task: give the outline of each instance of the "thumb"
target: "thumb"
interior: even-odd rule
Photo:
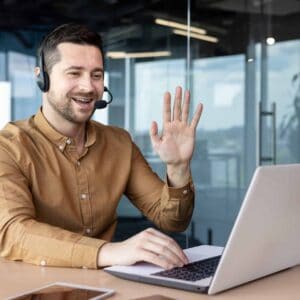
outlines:
[[[158,135],[158,126],[156,122],[154,121],[152,121],[150,129],[150,136],[152,145],[155,151],[157,147],[160,142],[160,137]]]

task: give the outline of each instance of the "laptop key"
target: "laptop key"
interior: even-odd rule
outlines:
[[[189,281],[195,281],[203,279],[211,276],[214,275],[216,269],[218,264],[221,257],[222,256],[218,256],[190,263],[182,267],[178,267],[168,270],[161,271],[153,274],[152,275],[184,280]]]

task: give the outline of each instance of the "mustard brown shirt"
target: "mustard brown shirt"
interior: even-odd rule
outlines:
[[[117,221],[116,210],[122,194],[126,195],[138,209],[161,229],[168,231],[183,231],[189,223],[194,205],[194,194],[192,182],[181,188],[169,188],[151,169],[125,130],[110,126],[106,126],[94,121],[88,122],[85,150],[79,157],[73,140],[57,132],[47,121],[40,110],[36,115],[27,120],[8,123],[0,133],[0,256],[13,260],[20,260],[31,263],[52,266],[97,268],[97,254],[102,245],[113,237]]]

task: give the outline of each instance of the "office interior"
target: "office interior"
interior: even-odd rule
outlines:
[[[0,97],[1,101],[0,126],[3,127],[6,122],[26,118],[36,113],[41,104],[41,95],[36,85],[33,70],[36,64],[36,50],[42,37],[57,25],[70,22],[84,23],[97,30],[103,36],[105,52],[105,82],[114,96],[114,100],[106,110],[97,110],[93,118],[103,123],[126,128],[152,167],[161,177],[165,178],[165,167],[152,150],[149,135],[150,122],[157,119],[161,129],[163,93],[168,90],[174,94],[175,86],[180,85],[192,92],[192,112],[200,100],[204,105],[204,112],[196,133],[196,147],[191,165],[196,194],[195,209],[191,223],[186,232],[173,235],[183,248],[202,244],[225,245],[255,168],[259,165],[300,163],[300,0],[122,0],[74,1],[50,0],[36,1],[2,0],[0,4]],[[146,227],[151,225],[125,197],[121,200],[118,210],[120,220],[115,240],[121,240]]]

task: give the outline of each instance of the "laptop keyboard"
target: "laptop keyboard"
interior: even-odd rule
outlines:
[[[202,260],[187,264],[182,267],[178,267],[168,270],[162,271],[152,274],[152,275],[165,277],[184,280],[189,281],[195,281],[203,279],[211,276],[214,275],[216,269],[218,264],[221,257],[222,256],[217,256],[215,257],[214,257]]]

